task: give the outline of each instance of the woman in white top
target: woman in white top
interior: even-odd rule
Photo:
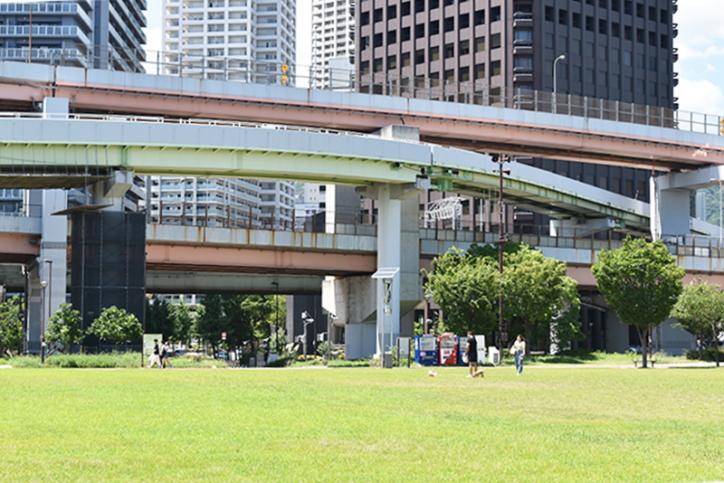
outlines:
[[[512,347],[511,346],[510,352],[515,358],[515,363],[518,376],[521,375],[523,370],[523,360],[525,355],[526,349],[526,345],[524,337],[522,335],[518,335]]]

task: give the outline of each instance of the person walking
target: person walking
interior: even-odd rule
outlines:
[[[469,373],[468,377],[474,378],[475,377],[485,377],[482,369],[478,370],[478,360],[477,341],[472,331],[468,331],[467,336],[467,340],[465,350],[465,354],[467,358],[469,369]]]
[[[170,356],[171,352],[171,348],[167,340],[162,344],[161,351],[161,367],[164,368],[171,367]]]
[[[515,362],[517,374],[519,377],[523,371],[523,360],[525,355],[526,349],[526,345],[525,340],[523,336],[519,334],[509,352],[515,357]]]
[[[149,360],[148,369],[153,368],[156,364],[159,368],[163,368],[160,355],[160,348],[157,339],[154,339],[154,346],[152,354]]]

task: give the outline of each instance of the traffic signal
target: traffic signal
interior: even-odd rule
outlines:
[[[280,69],[282,74],[280,78],[280,84],[284,86],[288,85],[289,81],[289,78],[287,74],[289,70],[289,65],[285,63],[281,65]]]
[[[724,117],[720,117],[720,135],[724,136]]]

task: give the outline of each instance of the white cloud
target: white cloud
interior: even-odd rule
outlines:
[[[709,114],[724,115],[724,93],[719,86],[708,80],[698,80],[682,79],[676,89],[676,94],[680,99],[680,108],[685,111],[695,112]]]
[[[724,56],[724,11],[721,0],[687,0],[679,2],[679,9],[674,19],[679,25],[679,35],[675,41],[675,45],[680,51],[680,59],[685,60],[699,58],[705,59],[718,56]]]
[[[710,63],[706,65],[706,72],[713,73],[713,72],[717,72],[717,70],[716,66]]]

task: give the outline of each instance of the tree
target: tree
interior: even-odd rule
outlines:
[[[14,297],[1,303],[0,304],[0,355],[16,353],[22,351],[23,345],[23,320],[22,299],[19,297]]]
[[[443,255],[435,259],[433,272],[426,272],[425,290],[442,309],[445,315],[445,325],[451,332],[462,333],[471,330],[477,333],[487,334],[494,330],[496,322],[495,309],[497,302],[499,283],[499,273],[496,265],[488,256],[478,256],[453,247]]]
[[[697,338],[705,346],[713,346],[716,356],[717,367],[720,367],[719,348],[719,336],[724,330],[724,293],[718,286],[705,283],[692,283],[684,288],[672,312],[672,316],[679,320],[679,325]]]
[[[188,306],[182,301],[180,303],[171,305],[169,312],[169,316],[173,330],[173,340],[187,344],[190,342],[194,321]]]
[[[63,347],[63,351],[69,351],[73,345],[78,345],[82,343],[84,335],[81,325],[82,320],[80,312],[73,308],[71,304],[63,303],[53,315],[50,319],[48,327],[45,334],[46,341],[51,342],[60,343]]]
[[[215,356],[221,341],[221,333],[227,329],[225,314],[223,308],[223,299],[221,295],[217,294],[210,294],[205,296],[203,305],[199,306],[194,331],[198,337],[211,345]]]
[[[502,279],[505,315],[508,320],[516,319],[521,322],[527,335],[531,337],[535,330],[543,333],[543,340],[549,341],[552,323],[557,343],[564,343],[578,335],[580,302],[576,282],[566,275],[567,268],[565,263],[555,259],[546,257],[539,251],[521,244],[518,249],[505,254],[505,267]]]
[[[162,340],[170,340],[175,334],[175,328],[170,313],[169,303],[165,300],[154,297],[150,300],[146,299],[146,333],[151,333],[162,334]]]
[[[108,343],[117,344],[123,344],[137,342],[141,339],[143,331],[141,324],[138,320],[135,315],[127,313],[124,309],[120,309],[114,306],[112,306],[103,310],[98,318],[96,318],[89,328],[88,333],[95,336],[100,340]]]
[[[682,290],[682,280],[685,273],[683,269],[677,266],[676,261],[662,242],[648,242],[642,239],[627,238],[622,246],[614,250],[605,250],[600,253],[598,260],[592,268],[600,291],[624,323],[636,327],[641,342],[643,367],[647,367],[647,357],[649,350],[649,340],[653,327],[660,325],[670,314]]]

